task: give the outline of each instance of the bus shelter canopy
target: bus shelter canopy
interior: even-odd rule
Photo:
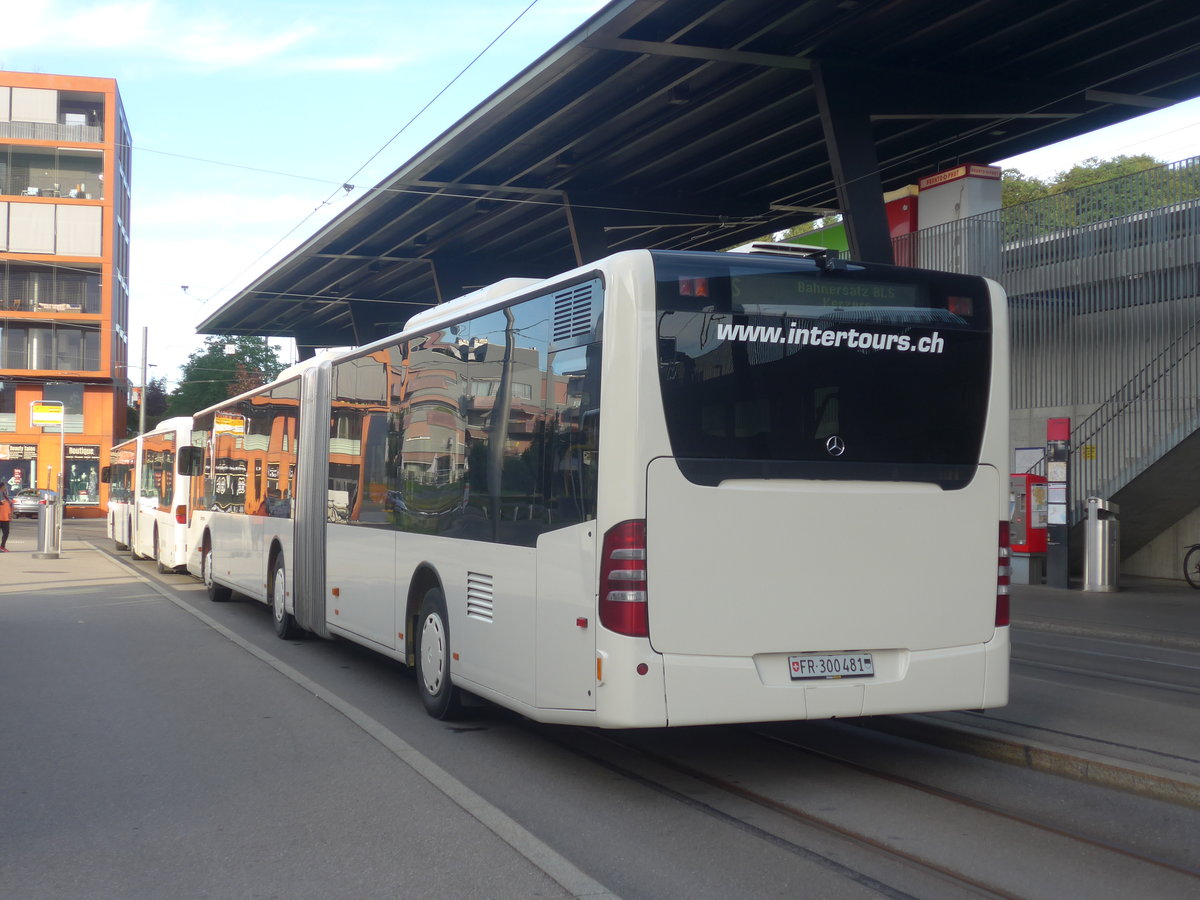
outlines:
[[[200,333],[292,337],[305,353],[316,347],[362,344],[394,332],[417,310],[508,276],[545,277],[619,250],[634,248],[721,250],[826,214],[845,213],[853,256],[886,261],[891,253],[881,195],[951,166],[1006,158],[1200,95],[1200,7],[1191,0],[1153,0],[1135,5],[1080,0],[902,0],[614,0],[202,322]]]

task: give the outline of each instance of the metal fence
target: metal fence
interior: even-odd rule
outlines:
[[[1086,495],[1110,496],[1200,426],[1200,156],[1166,166],[918,232],[895,240],[897,259],[911,259],[925,267],[983,275],[999,280],[1009,294],[1012,355],[1012,405],[1014,409],[1066,408],[1073,419],[1071,472],[1072,522],[1083,515]]]

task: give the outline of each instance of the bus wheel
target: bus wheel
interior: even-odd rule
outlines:
[[[435,586],[426,592],[420,606],[417,634],[416,654],[418,687],[423,704],[430,715],[438,719],[452,718],[459,710],[458,690],[450,682],[450,647],[445,606],[442,590]]]
[[[167,574],[171,572],[171,568],[163,564],[161,557],[161,550],[159,542],[159,534],[156,526],[154,533],[153,548],[154,558],[156,562],[156,569],[159,574]]]
[[[276,634],[282,639],[292,639],[300,636],[301,631],[292,614],[286,611],[286,579],[284,563],[281,556],[277,556],[273,564],[270,582],[270,602],[272,610]]]
[[[225,602],[230,600],[232,596],[231,589],[215,582],[212,570],[212,553],[210,544],[206,542],[203,547],[201,564],[202,574],[202,580],[205,586],[210,601],[217,602]]]

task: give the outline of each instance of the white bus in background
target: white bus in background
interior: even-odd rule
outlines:
[[[109,495],[106,527],[107,535],[120,551],[129,549],[133,527],[133,499],[135,495],[136,475],[139,443],[137,438],[122,442],[113,447],[110,453],[110,465],[102,470],[101,481],[109,485]]]
[[[982,278],[843,261],[736,254],[630,251],[543,281],[511,280],[421,313],[392,339],[300,364],[272,384],[195,416],[205,478],[194,478],[191,569],[203,577],[214,600],[237,590],[270,605],[281,637],[303,630],[354,641],[415,667],[417,687],[431,715],[450,716],[464,690],[541,721],[631,727],[839,717],[1000,706],[1007,702],[1009,643],[1007,580],[1008,359],[1006,299],[997,285]]]
[[[177,474],[178,448],[190,445],[192,418],[178,417],[163,421],[150,431],[115,446],[110,454],[110,465],[102,477],[109,485],[108,535],[120,549],[129,549],[134,558],[154,560],[160,572],[179,571],[185,566],[187,557],[186,543],[190,485],[188,476]]]

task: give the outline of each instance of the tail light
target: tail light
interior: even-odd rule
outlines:
[[[187,506],[182,504],[175,507],[175,521],[179,524],[187,524]]]
[[[618,633],[638,637],[648,637],[646,526],[645,520],[629,520],[613,527],[604,535],[599,588],[599,618],[603,626]]]
[[[998,627],[1010,625],[1010,589],[1011,571],[1010,548],[1010,531],[1009,522],[1002,520],[999,524],[999,536],[995,624]]]

